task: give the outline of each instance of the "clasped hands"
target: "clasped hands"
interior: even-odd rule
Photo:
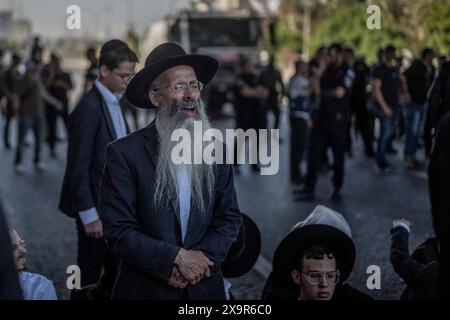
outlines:
[[[210,277],[211,273],[210,268],[215,264],[210,260],[200,251],[188,250],[181,248],[177,255],[173,266],[171,271],[171,275],[168,281],[169,285],[175,288],[183,289],[189,284],[194,285],[198,283],[199,281],[205,277]]]

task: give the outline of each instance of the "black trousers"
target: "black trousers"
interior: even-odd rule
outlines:
[[[256,162],[259,163],[259,129],[267,129],[267,112],[263,109],[258,112],[254,112],[253,110],[248,111],[244,111],[238,110],[236,118],[236,129],[241,129],[245,132],[250,129],[254,129],[256,132]],[[234,165],[238,167],[238,162],[237,151],[245,152],[246,141],[243,141],[244,149],[242,149],[242,145],[238,143],[239,141],[235,138],[234,151]],[[257,167],[257,164],[252,165]]]
[[[47,104],[46,103],[45,107],[47,130],[47,135],[46,139],[50,149],[53,152],[55,149],[55,145],[57,141],[57,122],[58,112],[51,106]]]
[[[108,250],[104,237],[99,239],[88,237],[85,232],[84,227],[79,217],[76,218],[76,223],[78,239],[77,262],[81,272],[81,287],[96,283],[99,283],[99,287],[102,292],[109,297],[111,293],[117,272],[118,266],[118,261]],[[72,295],[72,299],[77,299],[73,294]]]
[[[333,184],[336,189],[340,189],[343,185],[345,153],[346,149],[347,126],[344,120],[342,124],[334,123],[330,124],[326,123],[318,123],[312,128],[308,160],[308,171],[306,181],[306,187],[314,190],[317,181],[317,177],[321,162],[322,155],[326,151],[328,147],[331,147],[334,160],[334,165]]]
[[[292,181],[301,180],[303,177],[300,166],[302,160],[307,149],[308,143],[309,130],[308,121],[302,118],[294,117],[290,116],[290,126],[291,130],[290,141],[290,176]]]
[[[103,238],[98,239],[87,236],[85,232],[84,227],[80,219],[77,217],[76,221],[78,240],[77,262],[81,272],[81,287],[95,283],[99,281],[106,256],[107,249],[105,239]]]
[[[4,136],[4,143],[5,147],[9,148],[10,146],[9,139],[9,135],[10,125],[11,121],[14,116],[13,107],[12,102],[8,99],[6,103],[5,117]]]
[[[16,165],[21,163],[24,144],[25,138],[28,130],[32,129],[34,136],[35,143],[34,150],[34,158],[33,160],[36,165],[40,161],[41,147],[41,138],[42,134],[43,118],[39,113],[34,115],[21,115],[19,119],[18,132],[18,141],[16,149],[15,161],[14,162]]]
[[[352,103],[352,113],[349,118],[352,119],[352,115],[355,114],[355,128],[360,132],[363,139],[366,154],[374,154],[373,143],[374,139],[373,132],[373,117],[367,107],[367,102],[363,99],[355,99]],[[348,151],[352,150],[351,124],[349,120],[348,126],[348,130],[347,145]]]
[[[279,129],[280,111],[280,109],[278,103],[278,95],[269,95],[267,99],[266,98],[266,103],[265,107],[267,111],[271,110],[273,112],[275,120],[274,125],[274,129]]]

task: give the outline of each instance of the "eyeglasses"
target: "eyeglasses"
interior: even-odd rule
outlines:
[[[20,247],[25,248],[26,248],[26,244],[24,240],[21,239],[18,244],[14,244],[12,245],[13,251],[16,250],[18,250]]]
[[[325,277],[327,281],[327,282],[336,283],[338,283],[340,275],[339,271],[333,271],[324,273],[317,271],[312,271],[308,272],[301,272],[306,275],[307,275],[308,280],[311,284],[316,285],[322,282]]]
[[[175,92],[185,92],[189,86],[192,90],[196,90],[200,92],[203,90],[204,86],[200,81],[193,81],[189,83],[185,82],[177,82],[171,85],[164,86],[159,88],[154,88],[153,91],[157,91],[163,88],[169,88],[173,90]]]
[[[114,71],[110,71],[119,77],[123,80],[127,82],[128,82],[132,79],[135,74],[134,73],[130,75],[126,74],[126,75],[118,73]]]

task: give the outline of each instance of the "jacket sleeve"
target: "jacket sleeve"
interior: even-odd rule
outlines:
[[[84,101],[72,112],[69,118],[69,124],[68,128],[69,134],[68,154],[67,165],[68,189],[65,191],[71,193],[72,204],[71,206],[75,212],[83,211],[95,207],[97,202],[93,197],[89,171],[95,147],[95,139],[101,118],[101,111],[91,107],[88,103]]]
[[[213,218],[212,222],[209,228],[201,242],[193,248],[201,251],[207,255],[213,261],[217,267],[224,261],[231,246],[236,240],[242,220],[242,216],[238,206],[234,186],[233,170],[231,165],[217,165],[218,169],[218,179],[217,179]]]
[[[110,250],[120,258],[149,274],[153,276],[167,281],[169,279],[175,258],[180,248],[164,241],[155,239],[141,232],[138,223],[138,219],[136,211],[136,185],[128,165],[117,147],[113,144],[109,144],[106,152],[106,163],[102,177],[100,188],[100,215],[104,228],[104,233]]]
[[[441,92],[440,79],[439,77],[434,80],[434,81],[429,91],[428,96],[428,111],[431,117],[433,123],[435,127],[436,127],[440,117]]]
[[[426,265],[419,263],[412,258],[409,253],[408,243],[409,241],[409,234],[407,230],[403,227],[399,227],[392,228],[391,232],[391,236],[392,240],[390,254],[390,259],[394,269],[399,276],[405,281],[407,285],[415,285],[421,278],[422,274],[426,268]]]

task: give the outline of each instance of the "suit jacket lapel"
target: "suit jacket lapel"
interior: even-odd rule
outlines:
[[[105,117],[106,124],[112,140],[116,140],[117,138],[112,120],[111,116],[104,100],[103,97],[100,92],[96,87],[94,84],[94,89],[95,89],[99,97],[101,102],[101,106],[103,113]]]
[[[190,208],[189,219],[185,238],[184,243],[185,246],[189,248],[192,234],[191,230],[196,224],[196,222],[198,218],[198,214],[200,214],[200,212],[194,203],[193,198],[191,195],[190,202]]]
[[[149,139],[145,144],[146,150],[156,171],[156,166],[158,157],[159,149],[159,137],[154,120],[145,130],[144,135]],[[178,204],[172,200],[170,204],[173,212],[176,217],[180,227],[181,228],[180,216],[179,211]]]
[[[124,121],[126,128],[126,133],[128,136],[131,132],[126,118],[125,115],[124,111],[121,108],[122,112],[122,113]],[[137,128],[136,129],[137,131]]]
[[[124,110],[125,107],[124,107],[127,102],[126,103],[125,98],[121,98],[119,101],[120,108],[124,121],[126,129],[126,135],[129,135],[131,132],[126,118]],[[132,108],[135,106],[131,106]],[[136,130],[138,129],[137,127]]]

